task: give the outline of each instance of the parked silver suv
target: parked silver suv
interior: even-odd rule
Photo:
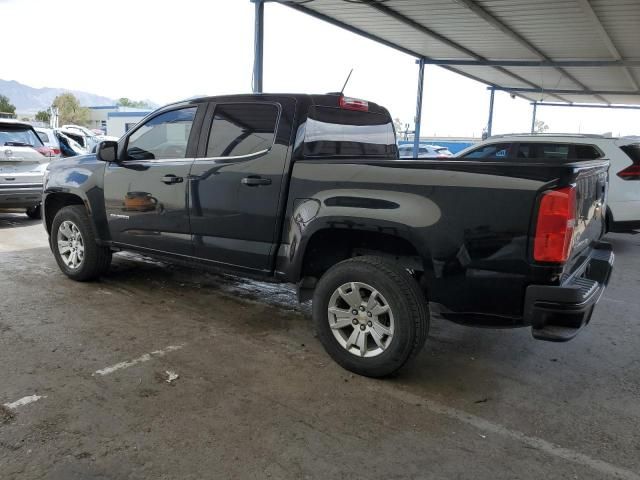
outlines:
[[[0,209],[25,208],[28,216],[32,218],[40,218],[40,206],[42,193],[44,172],[54,153],[52,149],[44,145],[31,125],[11,119],[0,119]]]

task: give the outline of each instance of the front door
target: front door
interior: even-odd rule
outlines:
[[[190,183],[190,219],[196,256],[205,259],[230,266],[256,271],[270,270],[273,251],[279,229],[278,210],[282,196],[284,172],[287,159],[291,133],[291,114],[295,109],[295,101],[284,97],[274,101],[219,102],[211,106],[203,127],[203,136],[200,141],[200,152],[203,158],[196,158],[191,170]]]
[[[125,141],[122,158],[116,163],[109,163],[105,170],[104,183],[105,208],[112,240],[117,243],[155,251],[167,252],[180,255],[191,255],[193,251],[189,225],[187,192],[189,171],[194,160],[199,128],[193,128],[199,108],[204,109],[207,105],[178,108],[163,112],[147,120],[133,131]]]

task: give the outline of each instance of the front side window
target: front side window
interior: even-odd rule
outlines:
[[[510,157],[512,144],[508,143],[499,143],[495,144],[491,144],[485,145],[466,154],[460,158],[471,159],[502,159]]]
[[[196,113],[198,107],[191,107],[182,109],[169,111],[152,118],[135,131],[128,139],[127,150],[127,158],[134,160],[177,159],[186,157],[187,146],[189,137]]]
[[[273,145],[279,116],[279,110],[277,106],[272,104],[246,103],[222,104],[216,106],[208,143],[206,157],[234,157],[247,155],[267,150]]]

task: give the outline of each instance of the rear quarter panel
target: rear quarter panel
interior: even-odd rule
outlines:
[[[545,169],[454,161],[332,161],[308,161],[299,161],[294,165],[285,222],[284,242],[279,251],[278,270],[290,280],[298,277],[307,242],[313,234],[325,228],[354,229],[383,232],[399,236],[409,241],[422,257],[430,299],[458,311],[484,311],[505,315],[520,315],[525,286],[532,276],[528,247],[532,216],[538,192],[547,186],[561,180]]]

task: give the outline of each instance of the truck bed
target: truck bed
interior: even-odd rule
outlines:
[[[295,277],[300,266],[290,250],[292,246],[304,250],[305,242],[317,231],[328,228],[359,229],[404,238],[415,250],[416,258],[420,258],[424,281],[431,301],[442,305],[445,316],[473,315],[475,322],[485,317],[488,324],[517,324],[522,321],[524,291],[529,284],[559,284],[563,276],[578,268],[581,254],[599,240],[602,232],[608,161],[602,160],[565,164],[542,159],[531,162],[490,162],[427,160],[361,160],[355,159],[299,160],[293,166],[286,217],[287,230],[278,260],[278,269],[285,277]],[[538,264],[532,260],[532,238],[538,198],[546,190],[569,185],[577,186],[580,214],[575,229],[573,254],[565,266]]]

